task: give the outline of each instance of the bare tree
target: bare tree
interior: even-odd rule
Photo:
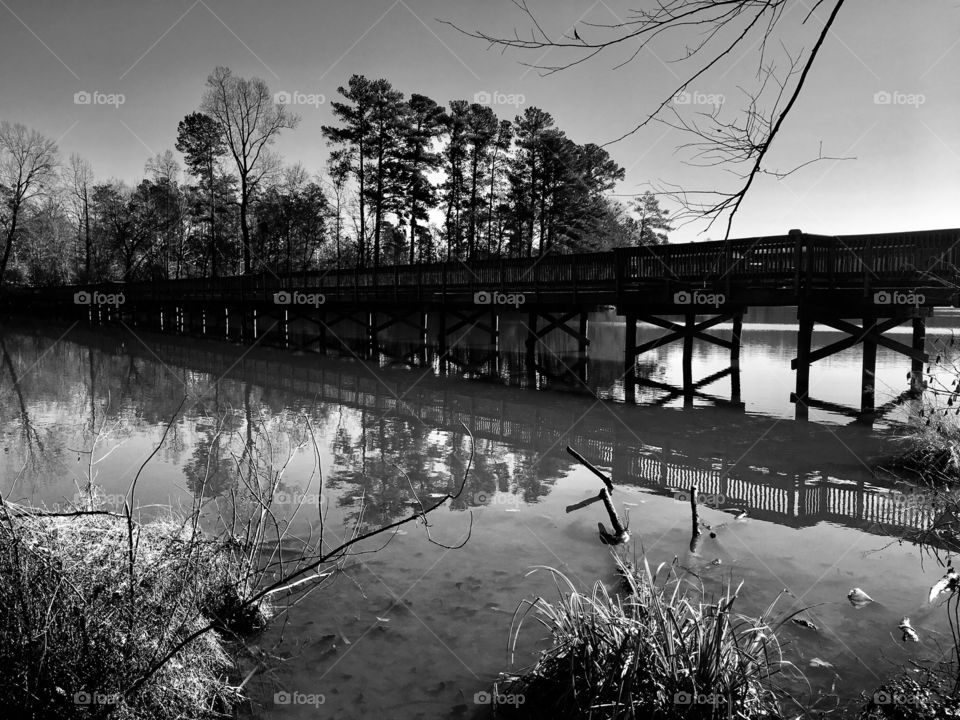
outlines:
[[[83,244],[84,250],[83,281],[87,282],[91,281],[92,240],[90,216],[90,196],[94,179],[92,164],[78,154],[72,153],[63,174],[63,182],[72,199],[73,209],[77,224],[78,238]]]
[[[614,67],[621,68],[657,42],[670,42],[683,49],[676,63],[686,69],[674,90],[630,129],[607,144],[622,140],[653,122],[664,122],[692,134],[695,140],[682,147],[693,152],[700,164],[718,165],[731,172],[738,182],[733,189],[675,190],[666,193],[681,203],[683,210],[674,219],[708,218],[710,225],[726,213],[726,237],[730,234],[733,219],[758,174],[767,174],[781,178],[814,161],[842,158],[817,157],[791,170],[778,170],[765,167],[766,155],[794,105],[844,0],[815,0],[801,21],[802,26],[812,19],[823,23],[811,50],[794,58],[777,34],[786,21],[787,0],[661,0],[649,3],[653,8],[632,10],[626,18],[613,23],[581,23],[583,34],[574,27],[571,35],[551,36],[525,0],[511,0],[531,25],[528,34],[515,31],[512,37],[497,36],[486,32],[458,30],[500,49],[536,52],[539,59],[528,65],[548,75],[582,64],[610,50],[626,51],[626,58]],[[736,120],[721,119],[718,111],[699,114],[700,120],[682,119],[673,101],[695,82],[721,66],[724,61],[736,61],[735,51],[757,54],[755,85],[743,89],[748,101]],[[539,64],[551,48],[566,53],[564,61],[553,65]],[[786,57],[786,70],[771,58],[774,45]],[[824,21],[817,14],[824,4],[831,9]]]
[[[56,143],[34,130],[28,130],[27,126],[1,121],[0,126],[0,188],[6,208],[0,215],[0,226],[3,230],[4,242],[3,254],[0,258],[0,287],[3,281],[13,246],[17,239],[24,211],[32,199],[45,192],[55,178],[58,165],[58,151]]]
[[[295,128],[299,121],[298,117],[288,112],[285,106],[276,104],[265,81],[258,78],[245,79],[233,75],[229,68],[217,67],[207,80],[207,87],[200,107],[220,125],[228,149],[237,167],[240,186],[240,221],[243,247],[244,273],[251,273],[251,252],[248,213],[251,199],[261,181],[279,168],[278,158],[267,150],[281,130]]]
[[[171,185],[175,185],[179,182],[180,170],[180,166],[174,156],[172,151],[168,149],[163,153],[159,153],[146,161],[144,168],[145,173],[153,178],[154,182],[159,182],[163,181]]]

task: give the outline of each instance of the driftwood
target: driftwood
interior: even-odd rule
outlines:
[[[569,513],[587,506],[599,501],[603,502],[609,517],[613,532],[608,532],[602,523],[598,522],[598,528],[600,540],[605,545],[617,545],[629,541],[630,537],[626,524],[621,520],[612,501],[613,483],[608,477],[572,448],[567,446],[567,452],[575,458],[603,481],[604,485],[598,495],[567,507],[565,512]]]
[[[689,549],[692,554],[696,555],[699,551],[702,541],[702,534],[697,504],[698,486],[695,484],[689,488],[689,496],[691,508],[691,515],[692,529]]]

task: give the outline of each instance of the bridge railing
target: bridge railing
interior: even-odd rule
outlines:
[[[828,236],[799,233],[724,241],[623,248],[608,252],[569,254],[548,254],[535,258],[491,259],[356,269],[331,269],[278,276],[270,274],[123,284],[124,291],[146,300],[210,299],[241,298],[269,300],[272,294],[286,290],[312,291],[344,297],[423,300],[449,293],[468,293],[482,290],[533,293],[602,290],[616,294],[650,284],[677,283],[727,285],[734,283],[751,287],[793,288],[799,296],[804,288],[863,286],[864,290],[887,284],[930,286],[938,284],[937,276],[955,275],[955,262],[959,260],[960,229],[866,235]],[[81,288],[60,288],[65,294]]]
[[[634,247],[618,250],[623,281],[640,283],[654,279],[670,279],[680,282],[714,282],[731,281],[765,285],[785,285],[791,278],[796,286],[834,285],[862,281],[865,287],[890,282],[937,283],[932,274],[952,271],[958,254],[954,247],[960,242],[960,230],[938,230],[898,233],[845,236],[827,236],[798,233],[782,236],[676,245]]]

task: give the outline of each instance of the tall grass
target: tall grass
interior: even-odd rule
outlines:
[[[207,633],[175,652],[169,661],[147,676],[155,662],[189,635],[217,617],[228,632],[240,618],[235,610],[241,603],[233,578],[237,567],[233,549],[219,542],[191,538],[188,525],[167,519],[135,527],[136,568],[130,575],[127,518],[105,512],[50,516],[7,504],[0,528],[0,699],[0,704],[18,718],[116,717],[120,718],[213,717],[231,708],[239,696],[227,679],[233,667],[221,634]],[[129,692],[133,680],[147,678],[137,692]]]
[[[530,614],[551,632],[552,645],[541,653],[537,664],[518,675],[504,676],[494,688],[499,697],[522,697],[524,702],[500,706],[499,710],[515,708],[528,718],[644,719],[649,718],[780,718],[778,693],[770,679],[786,665],[770,619],[775,602],[757,619],[733,611],[739,590],[728,585],[716,599],[705,598],[703,588],[682,579],[673,564],[652,571],[646,561],[639,571],[615,553],[618,568],[626,583],[626,594],[610,593],[602,583],[596,583],[589,594],[581,593],[567,577],[555,569],[545,568],[554,578],[560,598],[552,603],[541,597],[520,604],[511,629],[511,653],[515,652],[518,633]]]

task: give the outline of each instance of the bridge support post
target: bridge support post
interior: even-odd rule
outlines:
[[[419,323],[419,328],[420,346],[418,350],[418,356],[422,366],[426,366],[428,361],[428,335],[429,329],[428,325],[429,319],[429,315],[428,311],[424,310],[420,312]]]
[[[495,307],[491,307],[490,314],[490,342],[489,353],[492,374],[499,375],[500,367],[499,338],[499,318],[498,313]]]
[[[683,375],[683,389],[684,407],[691,407],[693,404],[693,390],[692,361],[694,333],[694,327],[696,323],[696,314],[691,312],[685,313],[685,324],[683,342],[682,371]]]
[[[622,378],[625,401],[632,403],[636,401],[636,365],[637,347],[636,343],[637,317],[635,313],[628,312],[625,317],[624,373]]]
[[[378,316],[377,312],[366,312],[367,348],[367,354],[370,359],[376,359],[379,353],[377,320]]]
[[[798,310],[798,316],[799,326],[797,340],[796,379],[796,387],[794,396],[795,408],[795,419],[800,420],[807,420],[809,415],[807,402],[809,393],[810,357],[812,340],[813,320],[807,309],[801,306]]]
[[[588,333],[588,313],[585,311],[580,314],[579,321],[578,356],[578,378],[582,383],[586,383],[587,377],[587,349],[589,344]]]
[[[742,311],[735,315],[733,319],[732,342],[730,356],[731,380],[731,402],[738,404],[741,402],[740,366],[741,338],[744,312]]]
[[[538,314],[534,311],[528,312],[527,327],[527,335],[525,339],[525,349],[524,360],[527,383],[528,387],[536,387],[536,342],[537,336]]]
[[[925,347],[925,329],[926,323],[924,317],[918,317],[913,319],[912,324],[912,349],[919,354],[923,354]],[[923,375],[923,361],[915,356],[911,361],[911,369],[910,388],[911,392],[918,395],[922,392],[924,384]]]
[[[441,309],[438,316],[438,336],[439,370],[441,374],[445,374],[447,370],[447,356],[448,350],[447,343],[446,320],[446,311]]]
[[[738,374],[740,367],[740,362],[741,340],[744,311],[742,311],[733,316],[732,342],[730,350],[730,365]]]
[[[875,407],[875,379],[877,344],[872,335],[876,327],[876,319],[863,317],[863,351],[861,381],[861,414],[865,416],[871,416]]]

